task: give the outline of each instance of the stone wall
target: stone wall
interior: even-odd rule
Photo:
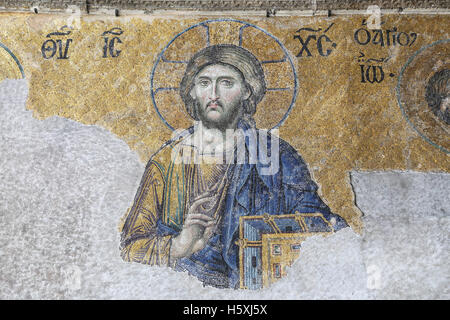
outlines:
[[[441,9],[450,8],[448,1],[444,0],[429,0],[423,1],[405,0],[395,1],[379,0],[347,1],[327,0],[228,0],[176,0],[172,1],[164,0],[122,0],[118,1],[106,0],[38,0],[34,1],[26,0],[0,0],[0,7],[10,10],[28,10],[34,8],[46,11],[61,11],[65,10],[70,6],[77,6],[84,12],[106,9],[131,10],[144,10],[148,11],[155,10],[208,10],[212,11],[233,10],[269,10],[272,14],[278,10],[315,10],[366,10],[368,6],[375,5],[383,9],[393,9],[402,11],[404,9]]]

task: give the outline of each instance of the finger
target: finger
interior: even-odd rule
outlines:
[[[189,211],[189,212],[194,213],[202,212],[206,212],[212,209],[214,206],[217,200],[215,197],[207,197],[209,198],[204,198],[199,201],[195,202],[190,206]]]
[[[196,225],[200,225],[206,227],[210,227],[214,225],[214,221],[206,221],[197,219],[193,219],[185,222],[185,227]]]
[[[204,214],[209,215],[210,211],[214,208],[217,202],[215,198],[214,200],[216,201],[211,200],[210,202],[203,204],[198,207],[196,211]]]
[[[214,199],[214,196],[207,196],[196,200],[192,203],[191,208],[195,207],[195,208],[201,205],[209,202]]]
[[[198,219],[208,221],[213,221],[214,219],[214,218],[209,216],[205,214],[199,213],[192,213],[188,215],[187,216],[186,221],[188,221],[192,219]]]

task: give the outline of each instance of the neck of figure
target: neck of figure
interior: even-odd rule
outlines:
[[[221,155],[225,153],[229,152],[233,150],[239,136],[236,130],[236,124],[232,127],[222,130],[215,128],[209,128],[200,121],[195,124],[194,128],[194,132],[192,136],[192,144],[197,147],[198,151],[203,154],[212,154]]]

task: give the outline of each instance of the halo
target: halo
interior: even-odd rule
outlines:
[[[411,127],[426,141],[435,147],[446,153],[450,153],[449,126],[435,115],[429,107],[425,97],[425,89],[428,82],[431,77],[438,72],[444,69],[450,69],[450,39],[444,39],[432,43],[419,49],[408,60],[401,70],[396,88],[397,101],[404,116]]]
[[[257,127],[275,129],[281,126],[287,118],[293,107],[298,93],[298,80],[293,61],[284,45],[274,36],[265,30],[248,22],[232,19],[215,19],[201,22],[187,28],[171,39],[158,56],[151,73],[150,89],[153,106],[161,120],[169,129],[186,128],[188,121],[192,121],[184,109],[184,105],[178,93],[178,86],[184,73],[187,64],[194,53],[210,45],[229,43],[237,45],[251,52],[256,56],[263,66],[267,87],[263,100],[259,103],[254,117],[257,123]],[[280,103],[286,104],[288,109],[280,108]]]
[[[4,45],[5,44],[0,43],[0,66],[1,64],[0,73],[0,81],[8,78],[11,79],[16,79],[25,78],[24,71],[19,61],[16,56],[12,53],[10,49]]]

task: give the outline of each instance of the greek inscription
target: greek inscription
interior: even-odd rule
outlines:
[[[361,71],[361,81],[362,83],[366,83],[366,81],[370,83],[375,83],[373,82],[379,83],[383,81],[384,79],[384,72],[381,66],[370,66],[360,65]]]
[[[385,78],[385,72],[381,64],[385,63],[390,60],[391,57],[379,58],[366,58],[364,53],[360,51],[360,55],[357,57],[360,69],[361,79],[361,83],[381,83]],[[395,76],[393,73],[389,73],[390,78]]]
[[[407,33],[408,32],[399,31],[397,27],[394,27],[390,29],[368,29],[367,24],[364,19],[362,22],[362,27],[358,29],[354,32],[354,40],[357,44],[366,46],[370,43],[383,47],[388,46],[395,46],[399,45],[404,47],[413,45],[418,37],[417,33],[413,32]],[[382,21],[381,25],[385,23]]]
[[[300,50],[296,56],[299,57],[309,57],[313,56],[311,50],[315,51],[315,49],[311,49],[310,45],[311,41],[316,41],[315,45],[317,52],[320,56],[325,57],[329,56],[338,45],[326,35],[326,32],[330,30],[333,27],[334,23],[331,23],[323,32],[321,28],[315,29],[306,27],[298,29],[295,33],[299,33],[292,38],[299,40],[301,46]]]
[[[120,50],[116,49],[116,44],[121,44],[122,42],[119,36],[123,34],[123,30],[117,27],[115,27],[110,30],[103,32],[101,36],[104,37],[103,58],[109,58],[107,57],[117,58],[120,54],[122,50]]]
[[[66,25],[62,27],[61,26],[60,31],[52,32],[46,35],[46,38],[50,38],[48,40],[44,41],[41,47],[41,54],[44,59],[51,59],[56,56],[56,59],[68,59],[69,57],[68,55],[70,43],[74,40],[72,39],[61,39],[61,37],[67,36],[71,34],[71,28]],[[51,37],[59,37],[56,39]]]

